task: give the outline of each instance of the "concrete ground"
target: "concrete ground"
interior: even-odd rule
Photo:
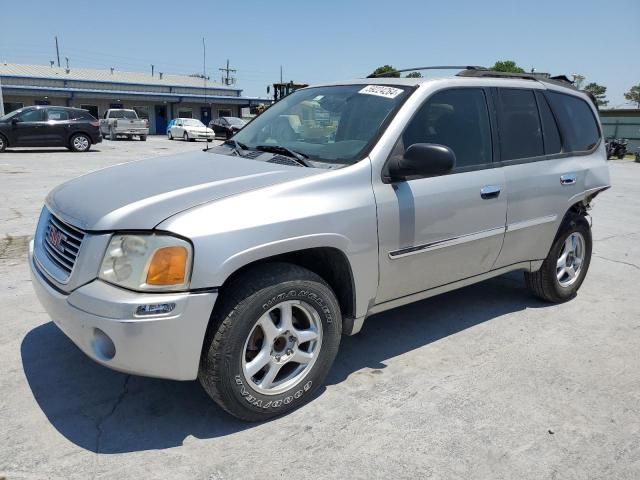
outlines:
[[[287,478],[640,479],[640,221],[640,164],[627,161],[610,161],[613,188],[600,196],[594,204],[594,255],[589,273],[577,298],[563,305],[547,305],[528,295],[520,275],[512,274],[372,317],[358,337],[345,338],[326,386],[310,404],[284,417],[262,424],[246,424],[229,417],[208,398],[198,384],[133,377],[111,371],[87,359],[52,323],[33,295],[25,260],[26,239],[34,229],[43,198],[52,187],[66,179],[119,162],[205,146],[152,138],[147,142],[105,142],[86,155],[64,151],[0,153],[0,302],[3,306],[0,333],[0,479],[148,478],[189,479]]]

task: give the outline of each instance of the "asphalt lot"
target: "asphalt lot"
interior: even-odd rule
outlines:
[[[205,147],[203,143],[170,142],[164,138],[149,138],[148,142],[106,141],[85,155],[61,150],[8,152],[0,155],[0,302],[4,305],[0,333],[0,478],[14,479],[137,478],[195,479],[282,478],[639,479],[640,468],[640,164],[629,161],[610,161],[613,188],[600,196],[594,204],[594,259],[578,297],[566,304],[549,306],[528,295],[520,274],[512,274],[372,317],[359,336],[345,338],[326,386],[311,403],[289,415],[263,424],[246,424],[229,417],[208,398],[197,382],[176,382],[128,376],[108,370],[85,357],[50,321],[32,292],[25,255],[27,238],[32,234],[45,194],[58,183],[92,170],[127,161]]]

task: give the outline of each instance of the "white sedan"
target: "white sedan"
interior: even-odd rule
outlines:
[[[181,138],[185,141],[194,141],[198,139],[206,139],[209,143],[215,138],[215,134],[213,130],[205,126],[200,120],[189,118],[177,118],[172,126],[167,133],[169,139],[173,140],[177,138]]]

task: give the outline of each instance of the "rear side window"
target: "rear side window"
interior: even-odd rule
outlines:
[[[492,155],[491,133],[488,112],[485,95],[482,89],[472,88],[450,89],[436,93],[423,104],[409,124],[401,137],[402,147],[394,149],[394,154],[404,155],[404,150],[416,143],[430,143],[448,146],[456,154],[456,169],[491,163]]]
[[[542,94],[536,94],[542,125],[545,154],[549,155],[561,152],[562,148],[561,136],[560,135],[555,118],[545,98]]]
[[[81,110],[74,110],[72,111],[71,112],[71,118],[74,120],[94,121],[97,119],[96,118],[92,116],[90,112],[85,111]]]
[[[551,108],[559,122],[561,130],[563,134],[565,151],[585,151],[590,150],[596,146],[600,137],[600,133],[596,120],[590,107],[587,102],[580,98],[574,96],[551,91],[547,91],[545,94],[549,100]]]
[[[69,120],[69,111],[61,109],[48,109],[47,112],[47,119],[50,121],[62,121]]]
[[[511,160],[542,156],[544,152],[541,127],[534,92],[530,90],[520,89],[498,89],[498,111],[500,126],[499,130],[502,160]]]

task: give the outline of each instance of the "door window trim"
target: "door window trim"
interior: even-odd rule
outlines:
[[[496,128],[495,116],[492,112],[493,105],[490,99],[490,87],[474,86],[462,86],[444,87],[433,92],[426,98],[422,102],[414,111],[393,146],[381,170],[381,179],[383,183],[388,184],[397,183],[397,181],[392,180],[388,170],[390,161],[398,143],[411,123],[423,107],[437,94],[447,91],[452,90],[473,89],[483,91],[489,123],[492,161],[487,163],[455,168],[450,172],[444,174],[427,177],[420,175],[406,177],[401,181],[405,182],[427,178],[439,177],[480,170],[495,168],[496,164]]]

